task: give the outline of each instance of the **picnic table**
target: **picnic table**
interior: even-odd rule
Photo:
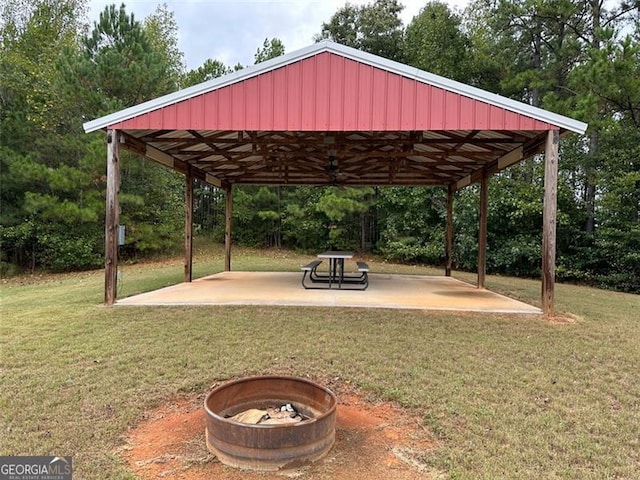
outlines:
[[[355,253],[348,251],[326,251],[317,255],[319,260],[315,260],[300,268],[304,271],[302,280],[302,284],[305,289],[326,289],[328,284],[329,290],[335,286],[340,289],[363,290],[368,287],[368,277],[369,267],[365,262],[357,261],[357,268],[359,273],[356,275],[345,275],[344,268],[345,259],[352,259]],[[329,264],[328,273],[318,272],[318,268],[326,258],[329,260]],[[306,282],[307,278],[311,283]]]

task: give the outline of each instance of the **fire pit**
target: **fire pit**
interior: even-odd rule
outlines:
[[[260,470],[277,470],[292,463],[299,464],[318,460],[328,453],[335,441],[336,397],[331,391],[305,379],[279,376],[261,376],[236,380],[217,387],[208,394],[204,404],[206,415],[206,440],[208,449],[223,463],[233,467]],[[244,423],[230,418],[247,411],[272,409],[281,407],[293,409],[303,420],[292,423],[278,424]]]

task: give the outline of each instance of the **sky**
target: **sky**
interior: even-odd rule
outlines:
[[[89,20],[92,25],[106,5],[114,3],[118,5],[124,1],[128,12],[133,12],[136,18],[141,21],[155,10],[158,4],[165,3],[174,14],[178,25],[178,46],[183,53],[187,69],[196,69],[208,58],[219,60],[229,66],[239,63],[245,66],[254,64],[254,55],[266,38],[278,38],[284,43],[286,54],[312,44],[314,35],[319,33],[323,22],[328,22],[333,14],[345,4],[344,0],[150,0],[90,0]],[[401,18],[406,26],[428,0],[405,0]],[[453,9],[463,9],[469,0],[445,0]],[[350,0],[351,5],[370,4],[374,0]]]

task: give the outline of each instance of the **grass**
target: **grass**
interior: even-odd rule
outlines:
[[[416,411],[437,441],[437,448],[423,453],[422,461],[448,478],[463,479],[527,478],[636,479],[640,468],[640,300],[638,296],[569,285],[557,285],[557,308],[577,318],[574,323],[554,324],[536,317],[421,311],[309,308],[302,315],[296,307],[102,307],[103,272],[95,272],[3,280],[0,328],[0,454],[74,455],[74,479],[132,478],[116,452],[128,430],[149,409],[182,392],[204,393],[217,380],[264,373],[341,377],[379,399],[394,400]],[[124,296],[182,281],[181,259],[124,266],[120,296]],[[296,270],[310,256],[272,251],[234,250],[234,270]],[[489,276],[487,288],[539,305],[540,282]],[[221,249],[196,248],[196,276],[222,270],[223,262]],[[369,265],[377,272],[434,273],[426,268],[385,264],[372,258]]]

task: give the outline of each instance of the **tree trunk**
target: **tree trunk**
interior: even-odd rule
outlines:
[[[587,234],[592,235],[595,233],[595,204],[597,188],[597,173],[599,169],[599,165],[600,133],[596,127],[589,135],[589,156],[585,173],[585,189],[584,193],[585,213],[585,224],[584,229]],[[591,8],[591,47],[595,50],[599,50],[601,46],[600,35],[599,29],[601,24],[602,6],[602,0],[590,0],[589,4]]]
[[[542,40],[541,37],[540,27],[538,26],[533,33],[533,45],[534,49],[533,54],[533,64],[534,70],[538,73],[542,70],[541,47]],[[531,104],[536,107],[540,107],[540,91],[538,87],[531,87]]]
[[[598,160],[600,139],[600,135],[598,131],[593,131],[589,136],[589,159],[586,167],[585,178],[585,189],[584,193],[585,213],[585,224],[584,229],[587,234],[591,235],[595,233],[595,204],[597,187],[596,183],[596,179],[598,168]]]

